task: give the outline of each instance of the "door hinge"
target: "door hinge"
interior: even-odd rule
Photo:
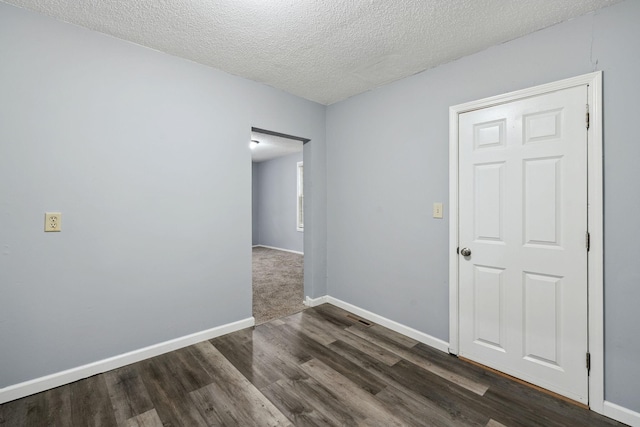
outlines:
[[[586,247],[587,251],[590,251],[590,234],[587,230],[585,238],[586,240]]]
[[[586,125],[587,131],[590,127],[590,117],[589,106],[587,103],[586,108]]]
[[[590,372],[591,364],[591,358],[590,353],[587,352],[586,355],[586,367],[588,372]]]

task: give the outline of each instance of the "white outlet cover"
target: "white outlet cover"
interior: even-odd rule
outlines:
[[[61,232],[61,212],[45,212],[45,232]]]

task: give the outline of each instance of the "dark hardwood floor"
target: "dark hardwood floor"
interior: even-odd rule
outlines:
[[[590,411],[448,355],[377,325],[366,327],[348,318],[347,312],[326,304],[290,316],[204,342],[48,391],[0,405],[0,426],[329,426],[333,425],[394,426],[612,426],[621,424]]]

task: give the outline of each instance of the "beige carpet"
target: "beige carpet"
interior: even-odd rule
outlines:
[[[253,315],[257,325],[301,311],[305,308],[303,301],[303,255],[277,250],[260,247],[253,247]]]

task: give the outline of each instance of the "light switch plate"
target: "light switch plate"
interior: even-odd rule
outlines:
[[[437,202],[433,204],[433,218],[442,219],[443,217],[443,204],[439,202]]]
[[[61,212],[45,212],[45,232],[61,232]]]

